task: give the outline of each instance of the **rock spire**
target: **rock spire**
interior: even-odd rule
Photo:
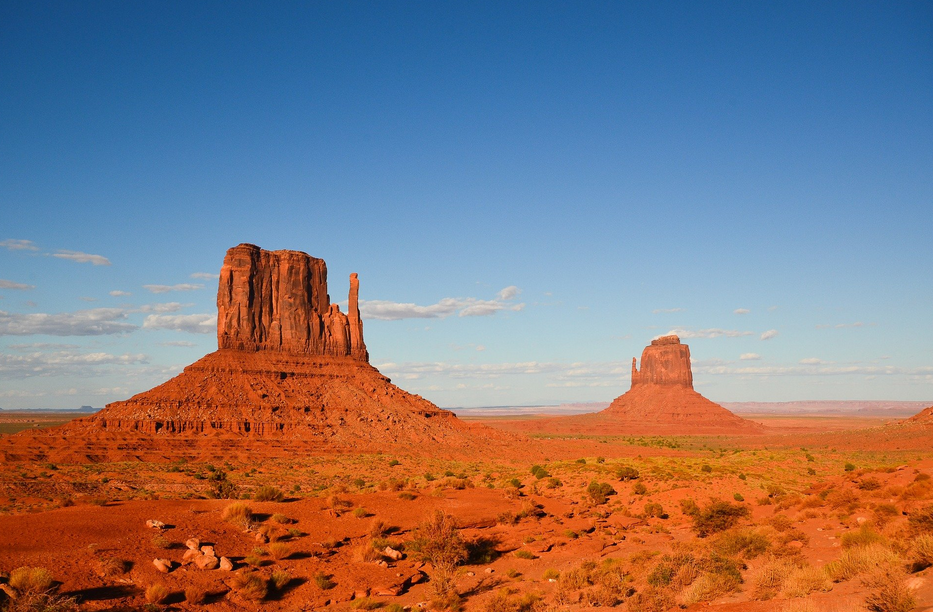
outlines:
[[[636,366],[636,359],[633,357],[631,384],[632,388],[645,384],[670,385],[693,389],[693,381],[689,347],[681,343],[679,337],[675,335],[669,335],[652,340],[650,345],[643,349],[640,372]]]
[[[295,354],[347,357],[368,362],[358,304],[359,282],[356,272],[350,276],[348,315],[341,312],[339,306],[331,303],[327,290],[327,269],[324,261],[301,252],[288,250],[267,251],[250,244],[241,244],[227,251],[220,273],[217,301],[218,311],[218,348],[251,351],[277,351]]]

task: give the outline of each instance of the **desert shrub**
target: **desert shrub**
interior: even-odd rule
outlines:
[[[910,513],[908,520],[910,527],[917,533],[933,533],[933,503],[919,510]]]
[[[787,577],[782,592],[782,596],[791,598],[796,597],[804,597],[816,592],[826,592],[832,590],[832,582],[826,572],[821,568],[806,565],[801,567],[797,567],[792,570]]]
[[[844,471],[847,472],[851,472],[855,470],[856,466],[850,462],[846,462],[844,466]]]
[[[508,588],[503,588],[496,592],[494,596],[485,602],[482,608],[482,612],[537,612],[544,609],[540,602],[540,597],[532,593],[520,594],[513,590]]]
[[[547,470],[543,467],[539,465],[534,465],[531,469],[531,474],[535,476],[539,480],[550,476]]]
[[[712,547],[718,553],[729,556],[740,556],[746,559],[753,559],[768,551],[771,545],[769,538],[763,533],[754,529],[727,530],[720,534],[713,543]]]
[[[185,588],[184,594],[186,602],[197,605],[202,603],[206,600],[207,592],[204,587],[196,585],[190,585]]]
[[[549,489],[553,489],[561,486],[562,482],[558,478],[554,477],[549,477],[545,486]]]
[[[104,577],[112,577],[124,574],[129,570],[130,564],[128,561],[119,558],[107,556],[98,559],[97,564],[99,574]]]
[[[632,487],[632,492],[637,495],[643,495],[647,493],[647,488],[644,484],[640,482],[636,482]]]
[[[246,570],[234,575],[231,583],[234,590],[242,597],[258,601],[264,599],[268,592],[268,586],[266,581],[261,575],[254,571],[250,570]]]
[[[789,559],[772,558],[767,562],[755,573],[753,581],[752,597],[756,600],[768,600],[778,595],[783,588],[788,576],[797,568]]]
[[[519,549],[513,553],[516,558],[531,560],[538,558],[534,553],[526,549]]]
[[[52,589],[54,582],[52,575],[47,569],[39,567],[21,567],[13,570],[10,574],[8,584],[20,594],[35,594],[46,593]]]
[[[268,486],[263,486],[256,490],[252,497],[253,500],[259,502],[281,502],[284,498],[284,493],[279,489],[275,487],[266,485]]]
[[[413,493],[409,491],[404,491],[399,493],[398,497],[403,500],[410,501],[416,499],[417,496]]]
[[[355,610],[374,610],[382,607],[382,602],[366,597],[355,599],[351,604],[351,608]]]
[[[693,517],[693,528],[699,537],[705,537],[711,534],[720,532],[732,527],[741,519],[749,516],[749,509],[743,506],[719,500],[712,500],[709,504]]]
[[[616,474],[617,478],[621,481],[625,481],[638,479],[640,475],[638,470],[634,468],[627,466],[623,466],[616,469]]]
[[[155,583],[148,587],[145,592],[146,601],[152,604],[160,604],[166,601],[171,594],[171,592],[167,587],[160,583]]]
[[[924,479],[920,480],[916,480],[908,485],[901,494],[901,497],[905,499],[926,499],[933,495],[933,483],[928,479]]]
[[[807,474],[812,476],[816,475],[816,471],[814,468],[810,467],[808,467],[807,470]]]
[[[845,508],[849,512],[853,511],[859,507],[861,501],[855,493],[848,489],[830,491],[825,499],[833,509],[836,510]]]
[[[683,498],[679,503],[680,508],[682,513],[686,516],[694,516],[699,515],[700,511],[699,507],[693,499],[689,498]]]
[[[869,580],[872,592],[866,597],[865,606],[871,612],[911,612],[917,604],[916,596],[913,591],[905,585],[903,576],[899,572],[878,573]]]
[[[238,527],[246,528],[251,525],[253,518],[253,514],[251,508],[246,504],[242,502],[236,502],[225,507],[222,512],[221,517],[224,520],[233,524]]]
[[[154,548],[163,549],[170,549],[174,544],[164,536],[160,534],[156,534],[151,538],[151,543]]]
[[[543,572],[542,578],[546,580],[557,580],[560,576],[560,572],[553,568],[548,568]]]
[[[637,592],[626,601],[629,612],[665,612],[674,606],[674,600],[671,594],[666,589],[650,586]]]
[[[869,478],[865,478],[858,482],[856,486],[861,490],[868,491],[873,491],[881,489],[882,485],[880,481],[875,478],[871,477]]]
[[[270,581],[269,581],[272,587],[277,590],[283,590],[291,581],[291,575],[286,570],[278,570],[271,573]]]
[[[711,466],[707,464],[703,464],[701,467],[701,471],[705,473],[710,473],[712,472],[712,468]]]
[[[911,544],[911,551],[914,562],[918,567],[919,570],[933,565],[933,534],[925,533],[914,538]]]
[[[734,493],[733,497],[735,501],[742,502],[744,502],[744,496],[739,493]]]
[[[353,516],[357,518],[365,518],[371,515],[369,511],[363,507],[357,507],[352,512]]]
[[[705,573],[701,575],[681,592],[681,601],[686,605],[709,601],[721,596],[731,593],[737,589],[741,583],[741,578],[731,573]]]
[[[616,494],[616,491],[607,483],[600,483],[592,480],[587,489],[587,493],[591,500],[596,504],[605,504],[608,496]]]
[[[294,521],[285,515],[280,513],[276,513],[272,515],[271,519],[275,522],[281,525],[285,525],[293,523]]]
[[[385,536],[390,530],[390,526],[384,521],[380,519],[374,519],[370,525],[369,534],[370,538],[379,538]]]
[[[450,590],[451,586],[449,582],[454,568],[468,557],[467,545],[459,534],[454,517],[439,510],[428,519],[419,524],[413,532],[414,539],[407,544],[407,548],[415,553],[421,560],[432,564],[436,570],[435,583],[435,589],[439,594],[443,594]]]
[[[265,563],[264,559],[258,554],[254,553],[244,557],[243,561],[248,565],[255,568],[262,567]]]
[[[646,517],[652,517],[665,519],[669,517],[664,511],[662,504],[649,502],[644,505],[644,513]]]
[[[782,533],[787,531],[792,528],[793,524],[791,520],[784,514],[777,514],[769,519],[768,523],[777,531]]]
[[[887,542],[886,538],[867,523],[863,523],[858,530],[844,533],[841,538],[841,543],[843,548],[848,548],[856,546],[865,546],[876,543],[883,544]]]
[[[290,547],[287,543],[281,542],[276,542],[269,545],[269,553],[272,558],[276,560],[280,560],[287,559],[291,553]]]
[[[857,546],[845,549],[839,559],[829,563],[825,567],[828,576],[835,582],[845,581],[875,570],[879,568],[894,568],[900,566],[900,560],[897,555],[885,546],[876,543],[865,546]]]

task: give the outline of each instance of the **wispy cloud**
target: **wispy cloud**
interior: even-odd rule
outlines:
[[[861,364],[800,364],[798,365],[754,366],[744,366],[738,367],[730,365],[694,366],[694,374],[708,375],[771,376],[818,376],[869,375],[878,376],[882,375],[925,376],[933,375],[933,366],[926,366],[910,368]]]
[[[78,251],[66,250],[59,250],[51,256],[58,258],[70,260],[80,263],[90,263],[96,266],[104,265],[108,266],[112,264],[109,259],[100,255],[90,254]]]
[[[0,242],[0,247],[3,247],[9,250],[19,250],[38,251],[39,249],[31,240],[7,239]]]
[[[803,365],[822,365],[828,363],[818,358],[812,357],[808,358],[800,359],[799,363]]]
[[[777,336],[778,336],[779,332],[773,329],[763,332],[760,337],[761,340],[768,340],[772,339]]]
[[[869,326],[869,327],[877,325],[874,323],[864,323],[860,321],[857,321],[852,323],[828,324],[824,324],[816,325],[816,329],[824,329],[831,328],[835,329],[854,328],[859,328]]]
[[[434,304],[423,306],[412,303],[402,303],[380,300],[360,300],[361,315],[365,318],[383,320],[396,320],[418,318],[445,318],[455,314],[461,317],[480,316],[489,316],[501,311],[520,311],[525,307],[525,303],[516,303],[512,301],[521,292],[517,287],[511,286],[505,288],[499,292],[499,298],[492,300],[483,300],[475,298],[444,298]]]
[[[742,308],[738,308],[733,311],[733,314],[742,315],[751,313],[749,309]]]
[[[162,315],[154,314],[146,317],[143,324],[143,328],[148,329],[162,329],[186,332],[189,333],[211,333],[216,332],[217,320],[217,316],[209,314],[169,315]]]
[[[213,280],[219,279],[219,274],[214,273],[202,272],[195,272],[189,276],[194,279]]]
[[[116,297],[128,296],[133,295],[129,292],[128,292],[120,290],[109,291],[109,295]]]
[[[36,287],[33,285],[25,284],[3,279],[0,279],[0,289],[21,290],[30,290]]]
[[[719,328],[708,328],[698,330],[674,329],[663,335],[670,335],[675,334],[682,338],[690,339],[693,338],[702,338],[706,339],[722,337],[731,338],[741,337],[753,335],[751,331],[728,330]]]
[[[177,312],[184,308],[194,306],[190,303],[186,304],[175,302],[168,302],[170,303],[150,304],[141,306],[138,310],[139,312],[148,313],[154,313],[161,314]]]
[[[88,336],[118,334],[126,333],[135,330],[137,326],[123,322],[127,317],[126,310],[115,308],[98,308],[67,313],[48,314],[44,313],[18,314],[0,311],[0,336],[28,335],[39,334],[59,336]]]
[[[103,352],[83,353],[73,350],[62,350],[53,352],[35,352],[15,355],[0,353],[0,379],[17,379],[40,376],[80,376],[93,374],[103,366],[123,366],[148,362],[148,357],[143,354],[131,354],[115,355]]]
[[[668,309],[655,309],[651,312],[654,314],[669,313],[674,313],[683,312],[686,310],[683,308],[670,308]]]
[[[740,360],[760,360],[761,358],[760,354],[754,353],[744,353],[740,355]]]
[[[204,288],[204,284],[195,284],[183,283],[181,284],[169,285],[153,284],[143,285],[144,288],[153,293],[158,294],[176,291],[190,291],[199,290]]]
[[[197,346],[196,343],[188,341],[183,341],[170,341],[157,343],[162,346],[181,347],[192,347]]]

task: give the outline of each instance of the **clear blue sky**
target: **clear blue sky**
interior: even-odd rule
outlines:
[[[241,242],[301,250],[328,261],[332,299],[345,300],[350,271],[360,273],[366,339],[374,364],[404,388],[446,407],[610,400],[628,389],[630,361],[654,336],[678,329],[692,349],[697,389],[714,400],[933,399],[933,3],[585,2],[347,2],[255,3],[31,2],[7,0],[0,5],[0,407],[100,406],[152,387],[214,348],[216,274],[226,249]]]

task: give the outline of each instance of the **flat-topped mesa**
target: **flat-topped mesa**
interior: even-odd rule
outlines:
[[[633,357],[632,370],[632,388],[640,385],[649,384],[678,386],[693,389],[693,381],[689,347],[681,342],[677,335],[669,335],[652,340],[651,345],[644,349],[641,359],[641,371],[636,366],[636,359]]]
[[[350,275],[350,285],[348,315],[341,312],[337,304],[331,304],[327,289],[327,269],[324,261],[301,252],[288,250],[266,251],[252,244],[241,244],[227,251],[220,273],[217,301],[218,311],[218,348],[253,351],[275,351],[298,354],[349,357],[359,361],[368,362],[358,304],[359,281],[355,273]]]

